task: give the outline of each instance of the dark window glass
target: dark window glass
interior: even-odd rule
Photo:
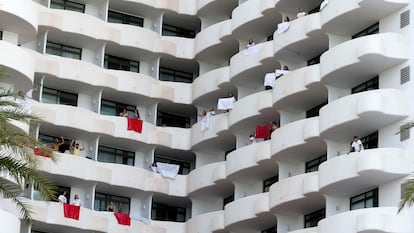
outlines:
[[[175,164],[180,166],[178,174],[185,175],[187,175],[191,170],[191,163],[187,161],[180,160],[165,156],[159,155],[155,155],[154,157],[154,161],[157,162],[167,163],[171,164]]]
[[[196,33],[195,31],[182,28],[171,25],[165,24],[163,24],[162,33],[163,36],[172,36],[190,38],[195,38]]]
[[[305,219],[304,226],[306,228],[308,228],[317,226],[318,222],[323,219],[325,218],[325,208],[318,210],[314,212],[307,214],[304,217],[304,221]]]
[[[161,67],[159,69],[160,74],[159,75],[159,80],[164,81],[181,82],[188,83],[192,83],[193,81],[193,74],[191,73],[184,72],[167,68]]]
[[[190,128],[190,117],[176,114],[174,113],[170,113],[159,111],[157,115],[157,126],[168,126],[173,127]]]
[[[274,39],[273,34],[271,34],[271,35],[267,37],[267,41],[270,41]]]
[[[66,105],[77,106],[78,96],[77,94],[61,91],[49,88],[44,87],[43,89],[42,98],[42,103],[59,104]]]
[[[378,148],[378,131],[375,132],[366,136],[362,138],[360,138],[361,142],[363,143],[364,149],[369,149]]]
[[[319,110],[328,103],[326,102],[323,103],[318,105],[306,111],[306,118],[309,118],[319,116]]]
[[[51,41],[47,41],[46,48],[46,53],[48,54],[71,58],[81,60],[82,50],[81,48],[78,48],[65,45],[52,42]]]
[[[366,208],[378,207],[378,188],[377,188],[361,194],[359,194],[350,198],[350,210],[352,210]]]
[[[70,1],[66,0],[51,0],[50,7],[50,8],[59,9],[69,10],[84,13],[85,11],[85,5],[80,3]]]
[[[311,160],[307,162],[306,163],[305,168],[305,172],[307,173],[311,172],[318,171],[318,168],[320,164],[327,160],[327,155],[325,154],[315,159]]]
[[[224,207],[229,203],[234,201],[234,194],[231,194],[231,195],[224,198],[223,201],[223,209],[224,211]]]
[[[356,38],[365,36],[374,34],[378,34],[379,32],[379,22],[376,23],[366,28],[352,36],[352,39],[354,39]]]
[[[70,196],[70,187],[60,186],[56,186],[56,194],[54,199],[52,200],[58,202],[58,197],[62,194],[63,194],[64,191],[66,191],[66,196],[65,196],[69,204]]]
[[[121,164],[129,165],[130,166],[134,166],[135,154],[134,152],[118,149],[100,145],[98,148],[98,161],[103,162]]]
[[[261,233],[277,233],[277,227],[275,226],[276,227],[272,227],[268,229],[261,231]]]
[[[4,39],[3,38],[3,31],[0,31],[0,40]]]
[[[125,24],[132,25],[136,26],[143,27],[143,25],[144,19],[140,17],[130,15],[114,11],[110,10],[108,12],[108,22],[115,23]]]
[[[317,6],[309,11],[308,14],[318,13],[320,10],[320,5],[317,5]]]
[[[101,109],[100,113],[103,115],[117,116],[125,109],[127,110],[128,114],[133,114],[136,108],[136,106],[129,105],[112,101],[102,99],[101,104]]]
[[[94,210],[101,211],[108,211],[107,207],[111,203],[109,202],[113,202],[115,209],[116,212],[129,214],[130,208],[130,198],[126,197],[118,196],[102,193],[97,192],[95,193]]]
[[[358,93],[366,91],[379,89],[379,80],[378,76],[377,76],[373,78],[352,88],[351,91],[352,94]]]
[[[320,62],[320,57],[322,54],[322,53],[308,60],[307,63],[308,66],[316,64],[319,64]]]
[[[234,147],[229,150],[225,152],[225,160],[227,160],[227,158],[228,154],[229,154],[237,149],[235,148],[237,147]]]
[[[186,218],[186,208],[168,205],[155,202],[152,203],[151,215],[151,219],[153,220],[168,221],[181,222],[185,222]]]
[[[108,69],[122,70],[134,72],[139,73],[139,62],[118,57],[110,55],[105,55],[104,63],[104,67]]]
[[[278,182],[278,175],[271,177],[263,181],[263,192],[268,192],[270,188],[271,185],[277,182]]]

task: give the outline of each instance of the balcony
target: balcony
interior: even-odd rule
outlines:
[[[0,28],[6,31],[12,32],[18,34],[18,39],[17,43],[26,43],[31,41],[35,39],[38,31],[38,4],[32,1],[28,2],[24,0],[3,0],[0,9],[1,20],[0,21]],[[25,64],[24,62],[20,64]]]
[[[223,160],[223,162],[218,162],[209,164],[198,168],[192,171],[189,175],[187,180],[188,182],[181,187],[188,186],[188,193],[197,192],[204,192],[201,190],[212,189],[216,189],[215,184],[216,185],[218,181],[226,180],[226,174],[225,170],[226,168],[226,164]]]
[[[202,128],[202,121],[200,120],[195,124],[191,127],[192,139],[192,146],[195,147],[199,146],[202,144],[209,143],[219,140],[229,140],[226,138],[228,131],[228,119],[227,114],[218,114],[220,115],[210,116],[209,121],[208,128],[204,130]]]
[[[325,32],[346,36],[350,36],[366,27],[400,9],[411,2],[408,0],[351,0],[346,1],[338,0],[330,0],[328,5],[321,11],[322,26]]]
[[[321,81],[325,84],[341,88],[350,88],[371,78],[394,66],[403,62],[410,58],[410,54],[407,48],[409,41],[405,36],[395,33],[382,33],[358,38],[343,43],[330,49],[321,56]],[[337,59],[338,54],[341,54],[341,59]]]
[[[193,217],[187,221],[187,232],[209,233],[221,230],[224,230],[224,220],[223,211],[219,210],[221,211],[216,211],[200,215]]]
[[[275,86],[273,90],[273,98],[274,106],[278,109],[285,110],[291,112],[302,112],[327,100],[327,91],[320,81],[320,72],[319,65],[312,65],[292,71],[290,73],[279,78],[275,82]]]
[[[200,75],[197,79],[195,79],[192,85],[192,93],[193,101],[196,102],[201,101],[201,99],[208,98],[215,93],[219,91],[221,86],[229,83],[230,77],[229,67],[223,67],[208,72]]]
[[[321,137],[339,141],[347,141],[351,135],[364,135],[382,128],[404,118],[410,114],[410,98],[402,91],[390,89],[381,89],[363,92],[343,97],[331,102],[320,109],[319,123],[320,133]]]
[[[269,204],[272,212],[284,214],[299,214],[309,212],[322,207],[325,206],[325,200],[323,196],[319,191],[319,187],[318,172],[313,172],[311,173],[307,173],[291,177],[280,181],[274,184],[270,187],[269,198]]]
[[[411,215],[404,211],[398,214],[397,213],[397,207],[380,207],[376,208],[371,208],[354,210],[330,216],[320,221],[318,225],[318,233],[331,233],[334,228],[336,233],[346,233],[350,232],[363,233],[370,232],[375,233],[398,232],[411,232],[414,230],[414,226],[412,220]]]
[[[407,176],[410,172],[410,165],[412,161],[405,150],[394,148],[380,148],[376,149],[370,149],[333,158],[320,165],[319,170],[319,178],[320,190],[322,193],[340,196],[351,196],[360,191],[366,189],[384,184],[393,180]]]
[[[305,162],[313,158],[317,155],[324,154],[326,151],[326,146],[319,134],[319,121],[317,117],[314,117],[293,122],[283,126],[275,131],[272,135],[272,157],[277,161],[300,162]]]
[[[328,38],[325,33],[321,30],[320,13],[314,13],[291,21],[288,30],[282,34],[274,33],[273,50],[274,48],[274,56],[282,60],[296,63],[303,62],[303,60],[308,60],[324,51],[328,48]]]

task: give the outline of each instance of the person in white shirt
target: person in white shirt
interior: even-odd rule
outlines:
[[[66,196],[67,195],[66,191],[62,191],[64,192],[62,194],[58,196],[58,199],[59,203],[67,203],[67,199]]]
[[[72,203],[73,205],[77,206],[81,206],[81,200],[79,198],[78,194],[75,194],[74,199]]]
[[[306,12],[304,12],[303,8],[299,8],[297,15],[297,19],[298,18],[302,17],[306,15]]]
[[[363,144],[362,143],[357,136],[354,136],[354,138],[351,144],[349,153],[352,152],[360,152],[364,150]]]

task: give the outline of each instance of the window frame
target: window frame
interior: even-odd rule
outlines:
[[[178,174],[183,175],[187,175],[192,171],[191,167],[192,162],[191,161],[181,160],[167,156],[158,154],[155,154],[154,157],[154,162],[159,162],[172,164],[179,165],[179,169]]]
[[[107,54],[105,54],[104,57],[104,68],[107,69],[120,70],[138,73],[140,72],[140,63],[139,61],[131,60],[124,58],[111,55]],[[109,63],[118,65],[118,67],[110,67],[109,69]],[[126,69],[127,66],[130,69]],[[135,63],[137,64],[132,64]],[[131,69],[134,68],[136,69]]]
[[[189,128],[191,127],[191,117],[170,112],[167,112],[159,110],[157,112],[157,126],[162,126],[164,125],[170,127]],[[176,124],[173,122],[178,122],[178,119],[180,123],[184,123],[182,124]]]
[[[316,227],[319,221],[325,218],[326,218],[326,210],[327,209],[323,208],[316,211],[309,213],[305,215],[304,216],[304,228],[307,228]]]
[[[319,116],[319,113],[320,109],[328,103],[326,100],[325,102],[321,103],[322,104],[317,105],[306,111],[306,118],[309,118]]]
[[[378,141],[379,143],[378,136],[378,131],[376,131],[372,133],[365,136],[361,138],[360,139],[363,145],[364,149],[373,149],[378,148]]]
[[[162,81],[178,82],[187,83],[191,83],[194,81],[194,77],[193,73],[186,72],[173,69],[160,66],[159,69],[159,80]],[[166,79],[165,77],[171,77],[170,79]]]
[[[379,89],[379,76],[377,76],[373,78],[357,85],[352,88],[351,89],[351,94],[354,94],[363,92],[372,90],[376,90]]]
[[[98,145],[97,161],[107,163],[119,164],[123,165],[132,166],[132,167],[135,166],[135,152],[121,149],[105,145]],[[106,152],[109,153],[109,150],[114,150],[113,154],[112,152],[113,159],[110,161],[102,160],[102,156],[101,158],[100,155],[106,149],[105,153]],[[118,157],[122,158],[122,163],[118,163],[117,160]],[[127,162],[131,159],[132,159],[132,163]],[[117,153],[120,152],[122,153]]]
[[[279,181],[279,177],[280,176],[277,175],[273,176],[263,181],[263,193],[265,192],[269,192],[270,186]]]
[[[187,209],[186,207],[182,207],[169,205],[163,203],[152,201],[151,210],[151,218],[152,220],[163,221],[184,222],[186,222],[187,216]],[[166,216],[162,217],[161,217],[156,213],[160,213],[160,207],[164,209],[161,210],[164,210]],[[177,212],[181,212],[181,215],[184,217],[183,219],[179,218],[179,213]],[[174,216],[169,216],[175,212],[175,219]]]
[[[318,171],[319,165],[324,162],[327,161],[327,153],[316,158],[306,162],[305,165],[305,173],[314,172],[314,171]]]
[[[50,8],[53,9],[60,9],[73,11],[83,13],[85,13],[85,4],[80,3],[72,1],[66,0],[51,0],[50,3]],[[53,5],[55,6],[57,5],[62,6],[61,8],[57,7],[53,7]],[[61,2],[56,2],[59,1]]]
[[[133,114],[137,106],[135,106],[127,104],[109,100],[107,99],[101,99],[100,114],[103,115],[115,116],[119,116],[119,113],[123,111],[123,109],[127,109],[129,115],[130,113]],[[115,110],[115,115],[105,114],[103,114],[102,110],[104,106]]]
[[[129,214],[130,212],[131,203],[131,199],[130,197],[126,197],[115,195],[95,191],[94,204],[94,205],[93,209],[97,211],[107,211],[107,207],[111,201],[112,202],[113,202],[116,207],[116,211],[120,213],[122,213]],[[101,203],[97,206],[96,204],[98,199],[99,202],[104,202],[103,203],[103,209],[100,207],[102,207]],[[100,195],[104,196],[104,198],[98,198],[96,197]],[[122,206],[127,205],[127,210]],[[124,199],[128,201],[120,201],[120,199]]]
[[[120,16],[118,19],[123,22],[119,24],[122,24],[134,26],[143,27],[144,25],[144,18],[130,14],[111,9],[108,9],[108,15],[107,22],[110,23],[120,23],[116,21],[110,21],[110,19],[114,19],[114,15]],[[136,19],[138,23],[135,23],[130,20],[132,19]],[[111,16],[112,13],[112,18]]]
[[[366,192],[350,197],[350,204],[349,208],[351,211],[354,210],[368,208],[374,208],[379,206],[378,190],[378,186],[377,188],[375,188]],[[361,203],[363,203],[364,207],[356,208],[352,208]],[[369,201],[372,200],[372,206],[367,206],[367,202]],[[352,199],[358,199],[356,200],[352,201],[354,200]],[[362,200],[361,198],[362,196]]]
[[[162,36],[172,36],[188,38],[195,38],[196,34],[197,34],[195,30],[191,30],[176,26],[168,24],[163,24],[162,27]],[[166,32],[168,33],[165,33]]]
[[[234,200],[234,193],[228,196],[223,198],[223,210],[224,210],[226,205],[229,203],[233,202]]]
[[[367,27],[355,34],[350,37],[353,39],[354,39],[365,36],[377,34],[379,33],[379,22],[377,22]]]
[[[80,60],[81,60],[82,56],[82,48],[79,48],[67,45],[54,42],[47,39],[45,53],[51,55],[52,55],[69,58]],[[71,56],[65,56],[65,54],[77,55],[75,56],[77,57]],[[73,52],[74,50],[78,50],[80,52]],[[54,51],[57,53],[50,53],[50,51]]]
[[[73,93],[59,90],[57,89],[47,87],[43,87],[42,90],[42,103],[56,104],[63,105],[73,106],[77,107],[78,105],[78,94]],[[47,102],[48,99],[43,98],[45,97],[45,94],[49,96],[54,96],[56,101],[54,103],[50,102]]]

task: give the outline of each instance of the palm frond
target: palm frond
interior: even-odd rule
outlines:
[[[399,204],[399,208],[398,212],[399,212],[405,207],[411,207],[414,203],[414,179],[410,179],[404,184],[403,189],[402,198]]]
[[[21,215],[24,220],[30,222],[31,220],[31,212],[29,208],[23,203],[18,199],[16,198],[15,193],[16,189],[13,185],[9,184],[6,180],[0,177],[0,192],[5,198],[9,198],[11,199],[13,203],[15,203]]]

